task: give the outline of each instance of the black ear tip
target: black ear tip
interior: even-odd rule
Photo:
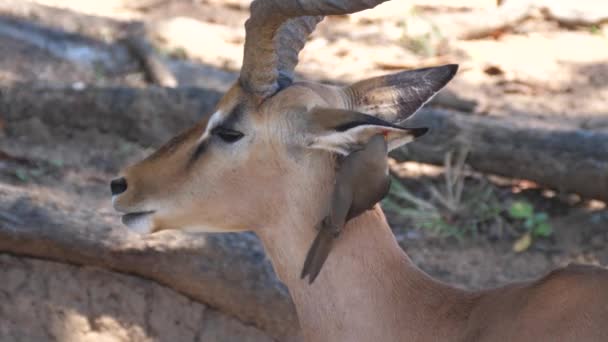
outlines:
[[[448,64],[444,66],[449,69],[455,73],[455,71],[456,73],[459,67],[459,64]]]
[[[420,128],[416,128],[410,129],[410,131],[415,138],[417,138],[424,135],[425,134],[429,131],[429,128],[427,127],[422,127]]]
[[[448,79],[451,79],[457,72],[459,68],[459,65],[457,64],[448,64],[438,67],[438,68],[445,72]]]

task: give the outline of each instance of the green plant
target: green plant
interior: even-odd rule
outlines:
[[[64,161],[61,159],[50,159],[49,162],[53,167],[58,168],[62,168],[64,165]]]
[[[100,82],[107,80],[106,69],[103,64],[99,61],[95,61],[93,64],[93,69],[94,73],[95,81]]]
[[[26,169],[22,168],[17,168],[14,173],[17,178],[22,182],[25,182],[29,181],[29,175]]]
[[[522,252],[529,248],[535,238],[543,238],[551,236],[553,232],[552,228],[548,221],[548,214],[544,212],[535,212],[534,207],[529,202],[523,201],[514,201],[511,205],[508,211],[509,216],[514,219],[522,222],[525,231],[515,242],[512,249],[516,252]]]
[[[424,199],[417,197],[404,187],[398,179],[394,179],[391,183],[391,188],[389,194],[382,202],[383,208],[394,212],[403,217],[406,217],[413,221],[414,225],[430,233],[431,235],[443,237],[452,236],[460,238],[462,235],[460,230],[446,222],[437,206],[433,203]],[[406,207],[399,205],[396,201],[405,202],[408,206]]]
[[[481,227],[489,223],[502,227],[502,219],[500,215],[503,207],[496,197],[492,187],[482,179],[476,184],[465,187],[465,163],[468,151],[463,149],[453,158],[454,152],[448,152],[444,159],[444,175],[442,184],[435,185],[430,183],[425,184],[431,198],[427,199],[414,195],[402,185],[400,181],[395,179],[392,184],[389,194],[382,203],[384,208],[412,221],[414,226],[424,230],[434,236],[463,238],[468,235],[476,236]]]
[[[14,172],[14,174],[17,179],[22,182],[29,182],[33,176],[35,178],[42,176],[45,172],[45,170],[40,168],[28,168],[18,167]]]

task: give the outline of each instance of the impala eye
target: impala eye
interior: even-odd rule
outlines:
[[[214,128],[211,132],[211,134],[217,136],[224,141],[228,143],[233,143],[241,139],[244,135],[243,133],[230,129],[219,126],[219,127]]]

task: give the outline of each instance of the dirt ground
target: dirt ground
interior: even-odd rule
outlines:
[[[341,83],[423,65],[458,62],[462,69],[447,89],[479,103],[471,115],[531,116],[591,130],[608,131],[608,26],[567,28],[546,20],[532,19],[498,36],[472,40],[459,40],[428,36],[415,44],[405,35],[429,24],[426,18],[438,13],[457,13],[473,9],[491,9],[495,1],[395,1],[364,13],[327,19],[319,26],[301,55],[298,74],[310,79]],[[0,316],[40,324],[31,335],[24,334],[16,322],[0,321],[0,341],[24,340],[103,341],[187,340],[206,341],[265,341],[270,339],[257,329],[249,327],[161,286],[142,281],[137,277],[105,271],[0,254]],[[387,215],[402,246],[421,268],[448,283],[468,288],[482,288],[540,276],[551,269],[573,261],[608,265],[608,210],[603,202],[583,200],[572,195],[548,192],[520,181],[499,181],[482,176],[490,180],[496,197],[505,203],[525,199],[548,215],[555,234],[547,239],[540,239],[522,253],[513,253],[512,246],[517,234],[494,235],[486,232],[465,238],[439,237],[412,226],[412,221],[389,210]],[[46,165],[33,171],[0,158],[0,187],[19,187],[47,193],[62,204],[95,210],[109,222],[119,225],[119,216],[111,209],[108,182],[122,166],[149,153],[153,148],[111,133],[99,131],[63,132],[34,118],[5,122],[0,111],[0,151]],[[38,0],[37,3],[118,20],[143,20],[151,24],[154,40],[160,50],[173,57],[170,63],[182,86],[209,84],[220,90],[227,87],[240,67],[248,0],[160,1],[100,1]],[[144,87],[146,83],[140,70],[134,69],[120,73],[108,73],[57,57],[26,42],[0,35],[0,87],[26,83],[43,86],[100,86],[121,85]],[[63,310],[52,300],[67,294],[76,299],[69,307],[83,307],[82,312]],[[411,174],[403,181],[415,193],[425,197],[424,189]],[[180,308],[163,308],[163,301],[148,301],[152,292],[172,303],[179,303]],[[154,313],[170,309],[178,318],[173,322],[165,322]],[[34,306],[45,308],[35,314],[25,311],[7,313],[6,309],[24,308]],[[183,336],[170,336],[170,324],[181,324]],[[429,176],[429,183],[442,184],[441,175]],[[40,322],[51,318],[66,323],[63,331],[57,322]],[[121,318],[136,317],[126,325]],[[204,319],[206,330],[196,325]],[[89,289],[79,287],[85,281]],[[83,331],[72,332],[74,326]]]
[[[0,255],[0,272],[3,280],[0,284],[0,341],[69,341],[79,342],[92,341],[228,341],[269,342],[273,340],[257,329],[243,324],[231,317],[176,293],[172,290],[150,281],[97,268],[76,266],[40,260],[4,255]]]

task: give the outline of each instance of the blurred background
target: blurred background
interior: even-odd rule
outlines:
[[[296,317],[286,289],[277,281],[257,239],[251,234],[194,234],[168,231],[142,238],[127,231],[111,207],[108,183],[122,167],[145,156],[181,130],[210,112],[222,93],[236,80],[241,62],[249,0],[0,0],[0,341],[290,341],[297,331]],[[391,155],[392,189],[382,204],[400,244],[424,271],[455,286],[478,289],[541,276],[553,268],[573,262],[608,265],[608,2],[593,0],[469,0],[394,0],[362,13],[326,18],[314,32],[300,56],[299,77],[338,85],[402,70],[449,63],[460,63],[459,74],[412,120],[432,127],[431,133]]]

